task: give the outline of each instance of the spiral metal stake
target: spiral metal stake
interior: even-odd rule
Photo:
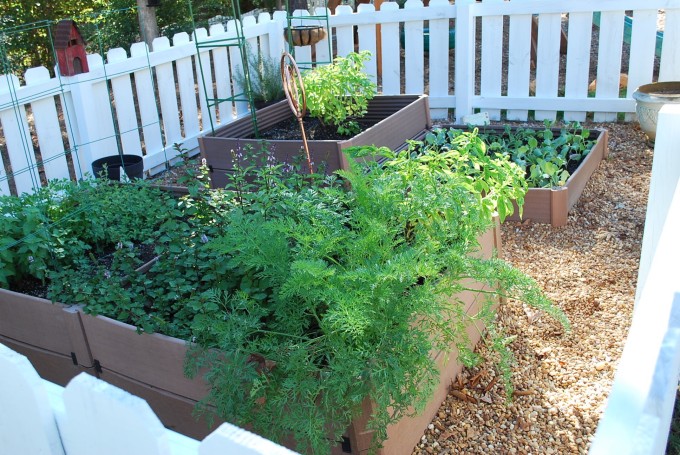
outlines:
[[[301,75],[298,67],[292,55],[285,51],[281,56],[280,69],[283,87],[289,106],[299,122],[309,173],[313,174],[311,158],[304,127],[303,118],[307,111],[305,91]]]

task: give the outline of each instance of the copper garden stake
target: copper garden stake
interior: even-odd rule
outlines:
[[[304,87],[301,75],[298,67],[293,57],[289,53],[284,52],[281,58],[280,69],[283,86],[290,108],[297,118],[299,123],[309,171],[310,174],[313,174],[311,159],[303,122],[303,118],[306,113],[306,99]]]

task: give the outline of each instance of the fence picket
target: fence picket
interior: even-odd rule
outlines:
[[[159,117],[156,105],[156,99],[151,70],[148,67],[134,72],[134,77],[136,93],[141,121],[142,131],[147,155],[163,150],[163,147]],[[148,56],[148,46],[144,43],[136,43],[131,46],[131,56],[146,59]]]
[[[240,49],[235,46],[230,46],[228,50],[230,65],[230,74],[243,73],[242,55]],[[235,101],[234,106],[236,116],[240,116],[246,113],[248,109],[247,101]],[[238,25],[234,19],[227,22],[227,32],[232,38],[237,36],[237,27],[243,27],[239,22]],[[234,96],[243,93],[244,89],[234,78],[233,81],[233,86]],[[241,28],[241,33],[243,33],[243,28]]]
[[[405,84],[405,94],[417,94],[424,93],[424,57],[423,20],[404,21]],[[407,0],[404,8],[407,10],[415,10],[423,8],[423,2],[419,0]]]
[[[624,28],[624,10],[619,11],[602,11],[600,19],[599,48],[598,55],[597,77],[596,98],[618,98],[620,81],[622,48]],[[617,113],[613,112],[597,112],[594,116],[595,122],[615,121],[617,117]]]
[[[501,96],[502,80],[503,29],[503,16],[484,16],[482,19],[482,38],[480,86],[480,96]],[[501,113],[500,109],[488,109],[487,111],[491,120],[500,120]],[[488,2],[501,2],[504,0],[485,0]]]
[[[177,101],[174,72],[172,61],[160,64],[155,67],[158,95],[161,108],[161,115],[165,137],[164,145],[168,146],[182,141],[179,117],[179,109]],[[161,37],[154,40],[152,46],[154,50],[158,52],[171,49],[169,38]],[[174,38],[176,44],[177,36],[176,34]]]
[[[565,98],[587,97],[590,57],[591,41],[593,22],[593,17],[592,13],[569,13],[567,55],[565,85]],[[567,121],[575,121],[582,122],[586,120],[586,115],[585,111],[565,111],[564,118]]]
[[[204,439],[199,448],[199,455],[214,455],[233,454],[256,455],[260,454],[265,455],[296,455],[296,453],[259,436],[228,423],[224,423]]]
[[[332,44],[332,35],[333,31],[332,27],[326,27],[326,20],[319,20],[317,25],[323,26],[326,31],[326,37],[315,45],[316,58],[316,62],[321,65],[324,65],[332,61],[332,48],[329,55],[329,39]],[[319,16],[332,15],[329,9],[320,7],[315,9],[315,15]]]
[[[665,13],[665,18],[664,39],[662,47],[661,63],[659,75],[659,81],[675,81],[680,80],[680,9],[669,10],[667,9]]]
[[[207,130],[211,124],[216,124],[216,113],[215,106],[208,100],[216,98],[211,67],[210,50],[203,47],[193,59],[193,68],[185,73],[188,80],[189,73],[193,81],[194,76],[194,68],[198,79],[198,89],[202,129]],[[208,41],[208,31],[204,28],[195,29],[192,39],[200,43]],[[201,127],[196,126],[188,129],[185,123],[184,138],[192,137],[200,133]],[[187,87],[186,94],[188,100],[190,96],[195,96],[194,91],[188,89],[194,87],[193,83]],[[193,105],[191,112],[193,113],[195,102],[187,101]],[[182,99],[182,104],[184,107],[184,99]]]
[[[31,108],[41,155],[41,162],[48,180],[69,178],[69,171],[64,148],[54,95],[31,102]],[[26,70],[25,78],[27,86],[40,85],[46,85],[50,83],[50,73],[44,66]]]
[[[540,14],[539,18],[537,46],[536,90],[535,97],[555,97],[558,93],[558,84],[560,60],[561,18],[561,14]],[[554,121],[556,118],[556,111],[535,110],[535,119],[539,121],[546,120]]]
[[[213,70],[215,77],[215,92],[218,99],[223,100],[232,96],[230,80],[227,48],[224,46],[218,46],[211,50]],[[219,124],[225,124],[229,122],[233,119],[233,103],[230,101],[219,101],[216,106],[219,118]],[[227,39],[228,37],[222,24],[215,24],[210,27],[209,31],[210,39],[213,40]],[[205,131],[210,125],[204,125],[203,130]]]
[[[630,62],[635,62],[629,65],[628,70],[628,82],[626,95],[630,100],[634,91],[639,86],[651,82],[653,77],[655,49],[656,45],[657,14],[657,10],[636,10],[632,12],[634,18],[632,28],[630,50]],[[634,114],[627,114],[626,120],[630,121],[634,119]]]
[[[200,130],[196,97],[194,69],[194,61],[190,56],[176,60],[176,64],[177,84],[180,97],[183,132],[173,143],[181,141],[182,136],[185,138],[198,134]],[[188,34],[183,32],[176,34],[173,38],[173,42],[174,46],[193,45]],[[203,86],[199,84],[198,89],[199,99],[202,105],[205,103],[205,94],[203,90]],[[205,78],[211,82],[207,86],[212,88],[212,78],[209,70],[204,69],[203,71]],[[207,39],[207,33],[202,34],[196,29],[199,41]],[[195,62],[197,72],[201,72],[197,59]],[[209,119],[204,120],[209,124]]]
[[[115,102],[115,110],[118,127],[118,130],[124,154],[129,154],[142,156],[142,151],[134,100],[130,73],[125,73],[121,75],[114,77],[110,81]],[[127,60],[127,55],[125,50],[121,48],[115,48],[108,51],[107,58],[109,63],[120,62]]]
[[[381,24],[382,62],[382,92],[388,95],[399,94],[401,90],[401,65],[399,35],[399,22],[389,22]],[[380,17],[392,11],[398,11],[400,6],[395,2],[386,2],[381,5]]]
[[[336,26],[337,56],[343,57],[354,51],[355,47],[354,32],[353,26]],[[347,15],[353,15],[354,13],[350,5],[340,5],[336,7],[336,16]]]
[[[429,95],[433,97],[444,97],[448,96],[449,88],[449,18],[443,19],[434,19],[429,21]],[[448,109],[432,109],[431,114],[432,118],[448,119]],[[448,0],[432,0],[430,3],[430,8],[443,9],[440,7],[449,5]]]
[[[85,373],[81,373],[70,381],[63,394],[65,417],[59,420],[59,426],[67,455],[91,455],[94,449],[98,455],[137,454],[156,455],[167,454],[171,452],[164,427],[146,402],[141,399]]]
[[[359,24],[357,28],[359,50],[368,50],[371,54],[370,59],[365,62],[364,72],[369,75],[372,81],[377,83],[377,56],[376,52],[377,48],[376,36],[376,28],[375,24]],[[359,4],[357,10],[357,14],[362,15],[371,14],[375,17],[375,7],[371,4]]]
[[[282,53],[287,50],[287,43],[284,38],[284,29],[287,25],[287,13],[284,11],[275,11],[272,17],[272,21],[269,25],[268,30],[268,38],[270,49],[270,56],[278,63],[280,60]]]
[[[20,104],[14,109],[7,109],[0,111],[0,124],[3,129],[9,161],[11,165],[13,178],[18,193],[29,192],[40,185],[35,159],[35,154],[24,105]],[[0,94],[18,90],[20,86],[19,79],[13,75],[0,76]]]
[[[531,53],[531,15],[527,14],[510,16],[509,23],[508,66],[508,97],[527,97],[529,93],[530,61]],[[525,121],[528,116],[528,110],[508,109],[506,116],[508,120],[516,120]]]

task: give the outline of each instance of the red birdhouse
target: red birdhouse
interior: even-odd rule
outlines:
[[[63,20],[57,23],[55,30],[55,39],[54,44],[57,55],[59,72],[63,76],[71,76],[89,71],[84,41],[75,22],[71,20]]]

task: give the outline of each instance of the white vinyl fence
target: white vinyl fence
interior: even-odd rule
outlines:
[[[327,38],[315,46],[296,47],[298,61],[328,61],[328,39],[333,43],[333,54],[344,55],[356,49],[374,52],[365,71],[374,78],[383,94],[429,93],[433,118],[446,118],[454,111],[457,119],[476,110],[488,111],[492,119],[526,120],[532,110],[534,119],[555,119],[559,111],[565,120],[584,120],[591,114],[595,121],[613,121],[622,112],[631,121],[634,113],[633,88],[657,80],[680,80],[680,0],[573,0],[565,3],[552,0],[456,0],[432,0],[427,8],[418,0],[408,0],[402,10],[395,2],[385,2],[377,12],[372,4],[360,4],[356,12],[348,5],[338,6]],[[198,137],[210,130],[209,114],[218,127],[248,113],[246,102],[224,102],[209,109],[204,90],[207,86],[210,98],[225,98],[240,91],[232,77],[241,67],[239,49],[222,47],[202,48],[198,57],[194,41],[209,42],[236,36],[236,23],[232,21],[225,28],[219,24],[191,35],[184,33],[154,40],[151,53],[143,43],[132,44],[130,57],[121,49],[112,49],[104,58],[92,54],[88,59],[91,72],[71,77],[51,78],[47,68],[33,68],[25,74],[25,86],[14,76],[0,76],[0,194],[27,192],[53,178],[78,178],[90,171],[91,160],[120,152],[144,156],[144,169],[152,175],[163,170],[166,162],[176,157],[175,142],[195,152]],[[254,50],[277,60],[284,47],[285,12],[244,17],[241,29]],[[665,34],[660,61],[655,60],[658,9],[665,9]],[[633,13],[630,43],[624,45],[625,10]],[[568,39],[566,58],[559,55],[562,23]],[[620,73],[628,74],[628,89],[624,94],[619,91]],[[532,22],[536,22],[535,59],[532,66]],[[595,16],[598,12],[597,42],[590,42]],[[596,73],[597,89],[589,93],[592,73]],[[590,62],[593,48],[598,58]]]
[[[678,278],[680,255],[680,158],[677,147],[680,142],[680,105],[666,105],[661,111],[658,123],[650,188],[637,288],[637,298],[631,326],[604,413],[601,419],[590,451],[591,455],[615,454],[620,455],[664,454],[678,385],[680,370],[680,285]]]
[[[41,379],[27,358],[0,344],[0,455],[199,455],[295,455],[295,453],[274,443],[232,425],[225,423],[200,442],[164,428],[147,403],[141,399],[85,373],[76,377],[64,388]]]

